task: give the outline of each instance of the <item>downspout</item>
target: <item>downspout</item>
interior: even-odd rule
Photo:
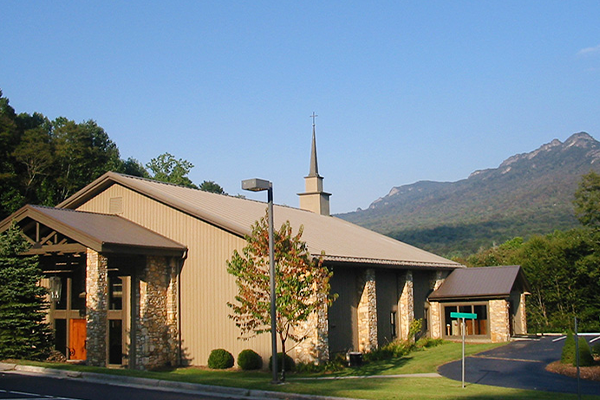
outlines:
[[[186,249],[184,254],[182,258],[178,260],[177,267],[178,268],[177,275],[177,312],[178,337],[177,356],[177,362],[178,366],[182,366],[182,357],[183,359],[182,350],[182,332],[181,309],[181,274],[184,262],[188,254]]]

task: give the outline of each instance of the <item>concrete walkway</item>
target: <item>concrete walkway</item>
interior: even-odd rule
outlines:
[[[543,337],[539,339],[516,341],[512,342],[505,346],[475,355],[466,358],[465,381],[471,383],[512,388],[548,391],[577,394],[577,379],[545,371],[545,367],[550,363],[560,359],[564,341],[554,341],[555,337]],[[444,365],[438,368],[438,372],[445,377],[456,380],[461,381],[461,361],[456,361]],[[600,395],[600,382],[580,380],[581,394]]]

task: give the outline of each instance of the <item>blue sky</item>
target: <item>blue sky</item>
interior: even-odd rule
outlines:
[[[0,87],[17,112],[40,112],[52,119],[62,115],[78,122],[94,118],[119,147],[122,158],[133,157],[144,163],[166,151],[195,165],[189,177],[195,182],[215,180],[230,194],[241,193],[240,180],[257,176],[274,182],[275,202],[297,207],[309,166],[312,112],[316,112],[319,168],[335,214],[366,207],[393,187],[422,180],[454,181],[466,178],[473,170],[496,167],[510,155],[531,151],[555,138],[563,141],[575,132],[585,131],[600,140],[600,1],[423,1],[327,2],[305,1],[183,1],[165,2],[121,1],[4,1],[0,8]],[[246,192],[247,197],[264,200],[266,195]]]

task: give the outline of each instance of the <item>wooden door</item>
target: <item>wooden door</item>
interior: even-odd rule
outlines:
[[[69,354],[69,359],[74,360],[86,360],[86,319],[70,319],[70,325]]]

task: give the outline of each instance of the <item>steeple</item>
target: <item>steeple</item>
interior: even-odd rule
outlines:
[[[323,215],[330,215],[329,198],[331,194],[323,191],[323,177],[320,176],[318,172],[318,168],[316,142],[316,135],[315,118],[318,116],[313,112],[312,118],[313,122],[311,154],[309,170],[309,174],[305,178],[305,193],[299,193],[300,199],[300,208],[309,211]]]
[[[313,113],[312,118],[313,118],[312,133],[312,144],[311,153],[310,166],[309,175],[307,176],[312,177],[319,176],[318,172],[317,153],[316,147],[315,118],[318,116]]]

